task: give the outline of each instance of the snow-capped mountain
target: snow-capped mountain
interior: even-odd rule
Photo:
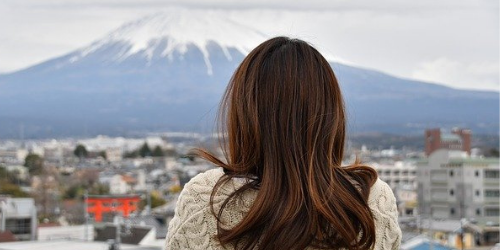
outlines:
[[[212,131],[214,114],[220,98],[231,75],[246,54],[258,44],[267,39],[267,35],[222,16],[218,11],[174,9],[169,11],[152,15],[124,25],[88,46],[20,71],[0,76],[0,137],[16,137],[22,124],[27,137],[40,137],[90,134],[125,134],[131,131],[161,130]],[[498,133],[498,93],[457,90],[438,85],[397,78],[375,71],[332,63],[343,89],[348,108],[350,129],[354,131],[419,132],[425,127],[436,126],[467,126],[477,131]]]
[[[210,11],[179,9],[174,9],[167,12],[158,13],[127,24],[112,32],[107,36],[85,48],[80,50],[68,59],[69,63],[77,62],[105,47],[117,46],[116,51],[108,60],[116,62],[121,62],[135,56],[143,57],[149,66],[153,60],[160,58],[166,58],[171,61],[177,58],[183,59],[189,48],[194,46],[203,56],[208,76],[213,74],[212,65],[210,58],[210,48],[217,44],[228,61],[232,61],[235,51],[244,55],[261,42],[266,40],[267,36],[255,30],[244,26],[224,17],[219,13]]]

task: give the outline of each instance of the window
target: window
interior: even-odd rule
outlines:
[[[477,169],[475,172],[475,176],[478,177],[479,175],[479,171]]]
[[[485,190],[484,195],[484,196],[489,198],[494,197],[500,197],[500,190]]]
[[[500,212],[499,208],[486,208],[485,211],[485,215],[488,216],[500,216]]]
[[[480,196],[480,190],[476,190],[475,193],[476,196]]]
[[[498,170],[485,170],[484,175],[485,178],[498,179],[500,178],[500,171]]]
[[[30,234],[31,232],[31,219],[27,218],[23,219],[7,219],[6,222],[6,229],[10,231],[14,234]]]
[[[455,214],[455,209],[453,208],[450,209],[450,214],[453,215]]]
[[[450,191],[449,190],[450,196],[454,196],[454,190],[452,189]]]
[[[453,178],[454,174],[453,169],[452,171],[451,169],[449,174],[451,178],[452,176]]]
[[[481,209],[477,208],[479,209],[476,209],[476,215],[481,215]]]

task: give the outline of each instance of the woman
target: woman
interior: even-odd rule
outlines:
[[[376,171],[358,163],[345,167],[341,166],[344,148],[346,125],[344,105],[339,85],[329,64],[318,51],[303,41],[284,37],[276,37],[261,44],[248,55],[234,73],[221,104],[220,119],[224,136],[221,145],[225,152],[225,162],[204,150],[196,150],[197,155],[221,167],[198,175],[186,184],[180,195],[174,216],[169,225],[167,237],[167,249],[399,249],[401,234],[397,221],[397,212],[394,195],[388,185],[377,178]]]

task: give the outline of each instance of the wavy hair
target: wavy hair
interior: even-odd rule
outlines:
[[[377,177],[376,171],[357,162],[349,166],[341,166],[344,150],[346,123],[344,104],[339,84],[329,64],[317,50],[304,41],[282,37],[276,37],[264,42],[250,52],[236,70],[230,81],[220,105],[218,117],[222,136],[220,141],[225,157],[224,162],[202,148],[196,151],[197,155],[223,168],[226,175],[219,179],[212,193],[211,202],[212,210],[218,221],[217,238],[222,245],[232,245],[237,249],[303,249],[310,247],[325,249],[369,249],[375,244],[375,228],[373,216],[367,204],[370,189]],[[220,218],[228,202],[251,189],[258,190],[255,200],[244,218],[232,229],[223,229]],[[219,187],[232,178],[246,177],[249,181],[230,195],[222,205],[219,211],[215,211],[213,199]]]

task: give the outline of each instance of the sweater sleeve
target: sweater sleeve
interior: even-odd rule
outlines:
[[[213,234],[216,229],[211,217],[209,206],[212,189],[214,184],[221,176],[222,172],[216,169],[205,172],[196,176],[187,183],[180,194],[178,199],[173,217],[169,224],[167,233],[165,249],[171,250],[180,249],[213,249],[214,242],[209,236]]]
[[[394,195],[390,187],[384,182],[378,179],[371,189],[368,204],[373,214],[375,223],[376,235],[376,240],[374,250],[391,249],[399,249],[402,235],[398,222],[398,214],[395,196]]]

